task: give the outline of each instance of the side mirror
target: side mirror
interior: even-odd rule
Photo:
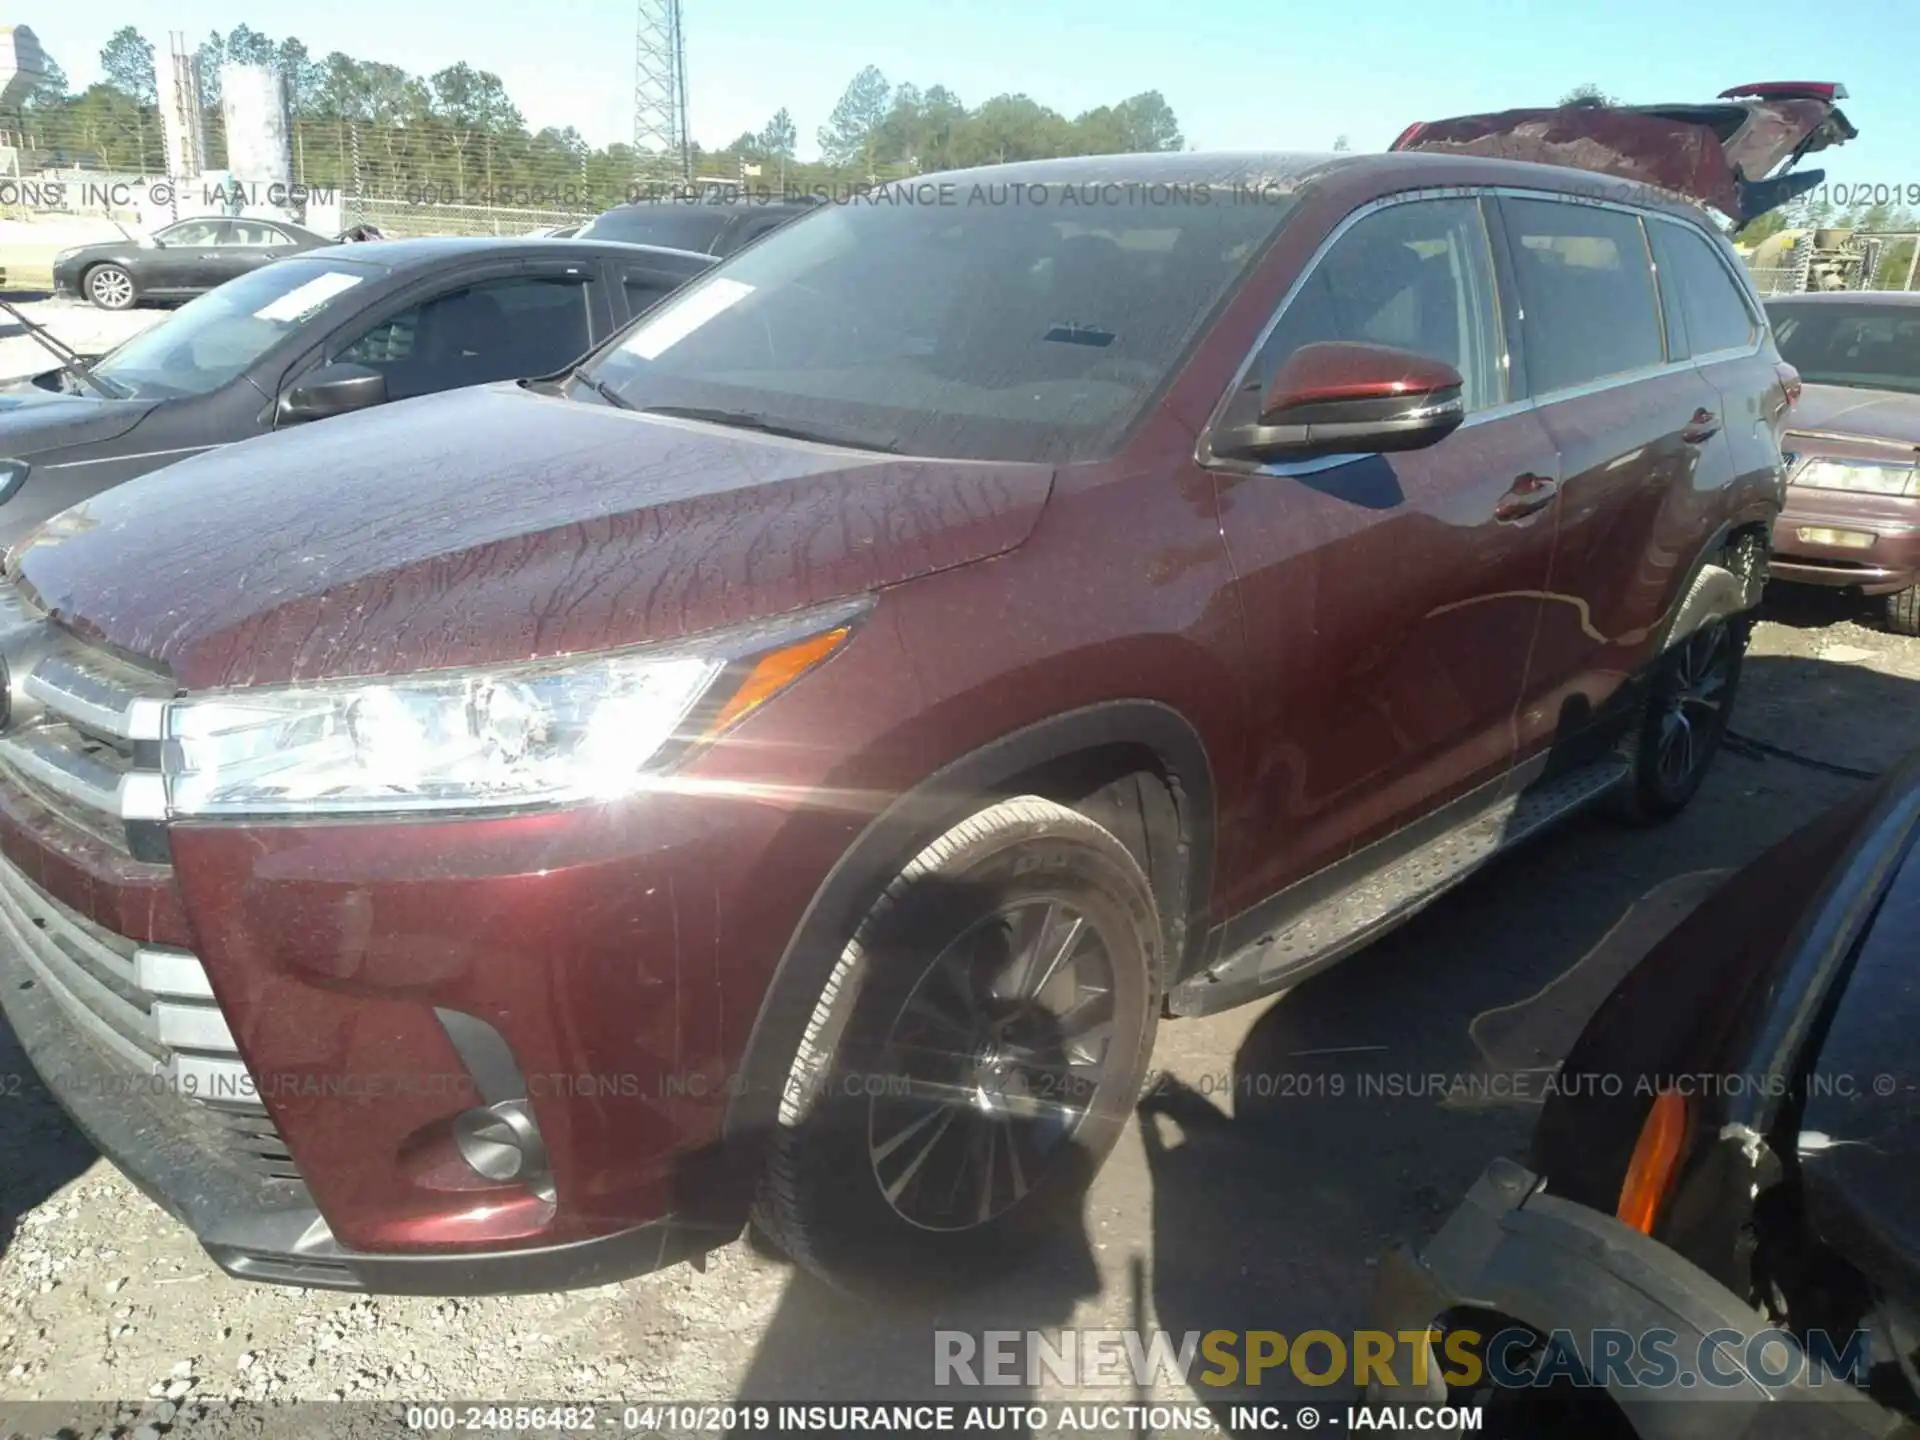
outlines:
[[[322,419],[384,403],[387,398],[385,377],[381,372],[362,365],[339,362],[319,367],[303,377],[280,397],[277,408],[278,422],[286,424]]]
[[[1282,363],[1262,402],[1257,422],[1227,430],[1212,446],[1217,455],[1263,462],[1276,462],[1336,454],[1410,451],[1432,445],[1458,427],[1465,417],[1462,376],[1448,363],[1398,348],[1357,342],[1319,342],[1301,346]]]

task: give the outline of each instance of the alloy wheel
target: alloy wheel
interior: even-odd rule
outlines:
[[[128,305],[133,297],[133,287],[131,277],[117,267],[107,266],[95,270],[89,278],[88,284],[90,297],[103,308],[120,309]]]
[[[1734,658],[1733,636],[1725,621],[1709,625],[1683,643],[1674,658],[1671,684],[1662,716],[1656,765],[1662,783],[1677,793],[1710,758],[1726,722],[1725,701]]]
[[[953,1232],[985,1224],[1023,1200],[1046,1167],[1063,1161],[1104,1077],[1115,1021],[1113,951],[1087,914],[1061,898],[1026,897],[973,924],[936,956],[892,1023],[877,1075],[871,1077],[867,1152],[884,1199],[901,1218],[922,1229]]]

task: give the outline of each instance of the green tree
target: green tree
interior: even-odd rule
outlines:
[[[788,110],[783,107],[774,114],[756,137],[756,146],[765,156],[791,161],[797,148],[797,128]]]
[[[26,112],[43,115],[58,114],[69,101],[69,83],[63,69],[50,56],[45,59],[44,69],[20,102],[21,109]]]
[[[817,140],[828,165],[861,169],[871,177],[876,159],[875,148],[881,126],[890,111],[891,86],[877,66],[867,65],[855,76],[830,114],[827,124],[818,131]]]
[[[954,163],[961,166],[1012,162],[1077,153],[1078,132],[1064,116],[1023,94],[994,96],[972,111],[956,129],[953,142]]]
[[[158,103],[154,47],[135,27],[128,25],[117,30],[100,52],[99,63],[106,83],[139,104],[152,105]]]
[[[1618,99],[1604,92],[1598,85],[1591,82],[1585,82],[1570,89],[1556,102],[1558,106],[1582,105],[1589,106],[1612,106],[1621,103]]]

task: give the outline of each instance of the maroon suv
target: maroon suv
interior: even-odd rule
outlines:
[[[193,459],[66,511],[7,562],[9,717],[0,738],[0,998],[40,1073],[90,1136],[237,1276],[322,1287],[456,1293],[598,1283],[701,1252],[738,1234],[749,1211],[798,1258],[844,1284],[984,1273],[1077,1203],[1135,1100],[1158,1023],[1266,996],[1365,942],[1540,826],[1594,799],[1647,819],[1687,803],[1721,740],[1781,493],[1785,373],[1736,257],[1698,210],[1598,175],[1498,159],[1403,153],[1338,157],[1173,155],[1056,160],[904,182],[873,202],[828,206],[740,252],[564,376],[411,400]]]

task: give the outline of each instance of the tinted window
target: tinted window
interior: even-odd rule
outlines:
[[[1522,327],[1530,378],[1535,394],[1560,389],[1662,363],[1665,356],[1654,281],[1639,220],[1629,213],[1573,203],[1502,199],[1522,305]]]
[[[581,228],[576,237],[650,244],[710,254],[720,235],[737,213],[737,207],[725,207],[697,202],[657,201],[621,207],[604,213]]]
[[[1675,223],[1655,222],[1650,230],[1663,278],[1668,281],[1668,293],[1676,294],[1684,314],[1689,345],[1693,355],[1750,346],[1755,338],[1755,323],[1735,281],[1706,238],[1693,229]]]
[[[637,316],[649,309],[674,288],[663,282],[630,275],[623,278],[623,287],[630,315]]]
[[[222,243],[225,238],[224,222],[217,220],[189,220],[155,232],[155,237],[170,246],[211,245]]]
[[[389,398],[401,399],[474,384],[558,372],[590,348],[585,284],[578,279],[525,277],[483,283],[429,299],[375,326],[335,354],[336,359],[380,368],[386,375]]]
[[[1920,305],[1848,301],[1842,303],[1782,301],[1767,307],[1782,358],[1797,369],[1804,380],[1815,383],[1920,393]]]
[[[346,297],[375,273],[347,263],[291,256],[224,284],[189,303],[158,324],[123,343],[93,367],[111,385],[141,398],[173,398],[206,393],[233,379],[276,343],[330,307],[354,303]]]
[[[239,220],[231,223],[227,243],[251,247],[274,247],[291,245],[292,241],[285,233],[270,225],[258,222]]]
[[[634,406],[696,406],[917,454],[1054,461],[1090,458],[1108,452],[1167,380],[1220,300],[1289,212],[1290,198],[1241,204],[1132,200],[1123,187],[1082,187],[1064,203],[1056,181],[1032,204],[1008,204],[1003,189],[959,186],[951,203],[831,205],[784,226],[663,302],[596,363],[595,374]]]
[[[1256,408],[1280,363],[1300,345],[1341,339],[1393,346],[1453,364],[1464,379],[1463,396],[1470,411],[1499,404],[1504,398],[1495,286],[1488,239],[1479,205],[1468,199],[1391,205],[1360,218],[1321,259],[1287,307],[1235,405]]]

